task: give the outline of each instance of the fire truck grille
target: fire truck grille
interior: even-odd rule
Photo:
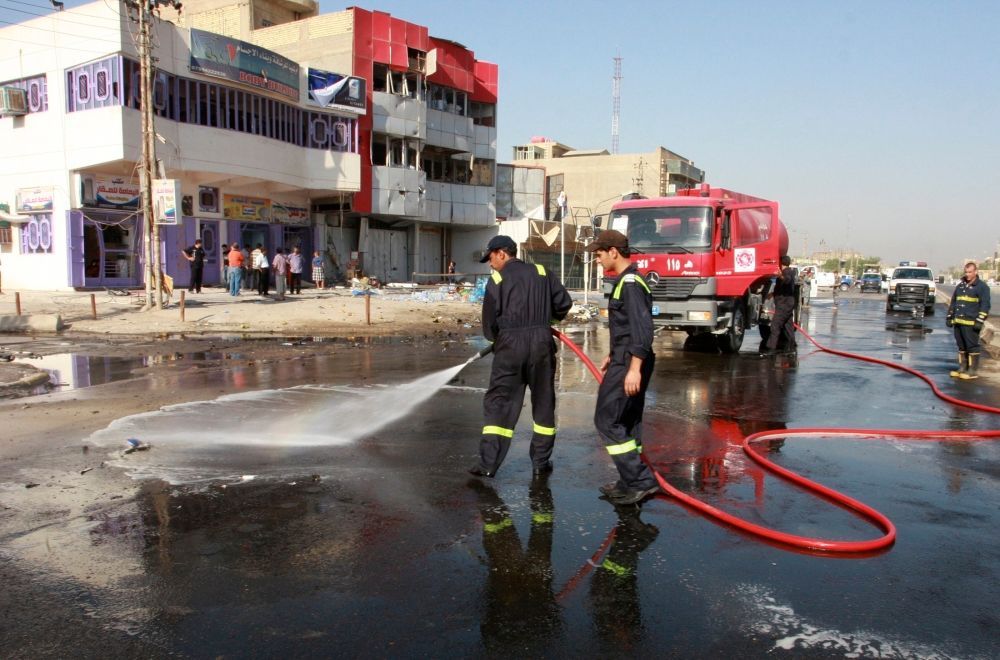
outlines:
[[[704,281],[700,278],[664,278],[650,287],[652,295],[654,299],[685,299],[691,296],[695,288],[698,284]]]

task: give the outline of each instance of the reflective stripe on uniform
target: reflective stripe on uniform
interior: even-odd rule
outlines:
[[[538,434],[542,435],[553,436],[556,434],[556,427],[546,427],[535,423],[533,426],[533,431]]]
[[[533,523],[544,524],[551,524],[553,521],[553,515],[550,511],[545,513],[533,513],[532,518]]]
[[[978,315],[979,320],[985,321],[989,313],[985,312],[980,312]]]
[[[953,321],[955,324],[971,326],[975,324],[975,320],[971,320],[962,318],[955,318]]]
[[[630,273],[621,277],[613,293],[613,299],[620,299],[622,289],[624,284],[632,282],[633,283],[638,282],[648,294],[650,290],[643,277]]]
[[[632,570],[626,567],[616,563],[609,559],[605,559],[600,566],[620,577],[625,577],[632,574]]]
[[[631,439],[624,443],[616,445],[610,445],[606,447],[609,454],[612,455],[616,455],[638,450],[638,446],[635,440]]]
[[[501,522],[495,523],[484,523],[484,532],[489,533],[495,533],[513,525],[513,521],[509,518],[504,518]]]
[[[958,301],[963,302],[979,302],[979,297],[975,297],[962,295],[959,295],[957,298]]]
[[[535,264],[535,267],[537,271],[540,276],[546,276],[546,271],[544,267],[540,264]]]
[[[494,283],[498,285],[502,282],[502,277],[499,271],[493,271],[491,275],[491,277]]]
[[[486,425],[483,429],[483,434],[493,434],[503,436],[503,437],[512,438],[514,434],[514,430],[496,426]]]

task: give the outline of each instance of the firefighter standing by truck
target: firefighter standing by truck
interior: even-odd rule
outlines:
[[[953,327],[958,350],[959,368],[950,372],[952,377],[968,380],[978,378],[978,368],[980,356],[979,336],[990,310],[990,289],[979,277],[976,263],[970,262],[965,265],[965,275],[954,291],[946,318],[946,325]]]
[[[770,326],[770,331],[765,348],[762,354],[775,354],[781,338],[786,338],[785,350],[789,352],[795,352],[796,348],[793,320],[796,301],[795,287],[797,276],[796,270],[791,267],[791,258],[785,254],[780,260],[782,268],[776,282],[773,294],[775,310]]]
[[[489,243],[481,263],[489,262],[493,272],[487,285],[482,308],[482,327],[485,338],[493,344],[493,359],[490,383],[484,398],[484,425],[480,447],[480,463],[468,470],[472,475],[493,477],[508,453],[522,405],[525,386],[530,388],[534,423],[530,451],[534,476],[540,476],[552,471],[551,457],[555,436],[555,344],[550,329],[550,323],[563,320],[572,306],[572,300],[562,283],[542,266],[526,263],[516,258],[517,246],[509,236],[495,236]]]
[[[641,429],[645,395],[653,370],[655,359],[652,349],[653,325],[651,313],[652,297],[648,286],[629,259],[631,252],[626,236],[614,229],[602,232],[588,248],[597,258],[604,270],[613,272],[619,277],[612,281],[608,310],[611,350],[600,366],[604,377],[599,389],[594,422],[620,474],[619,481],[600,487],[600,491],[615,505],[635,504],[661,490],[652,472],[642,459]]]

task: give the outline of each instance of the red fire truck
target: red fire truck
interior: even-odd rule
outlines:
[[[685,331],[691,336],[709,333],[715,335],[720,349],[727,353],[737,353],[742,344],[746,328],[756,326],[771,279],[780,271],[780,257],[788,252],[788,233],[779,219],[778,203],[703,184],[698,188],[680,191],[672,197],[623,199],[612,207],[605,227],[626,233],[631,247],[642,252],[631,257],[653,292],[653,322],[670,330]],[[601,218],[595,218],[595,225],[602,225]],[[605,303],[610,292],[605,290]]]

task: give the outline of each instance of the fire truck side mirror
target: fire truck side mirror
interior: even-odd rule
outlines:
[[[720,230],[720,250],[727,250],[731,249],[731,211],[723,211],[722,222]]]
[[[599,229],[602,226],[604,217],[603,215],[594,215],[592,218],[592,223],[594,227]]]

